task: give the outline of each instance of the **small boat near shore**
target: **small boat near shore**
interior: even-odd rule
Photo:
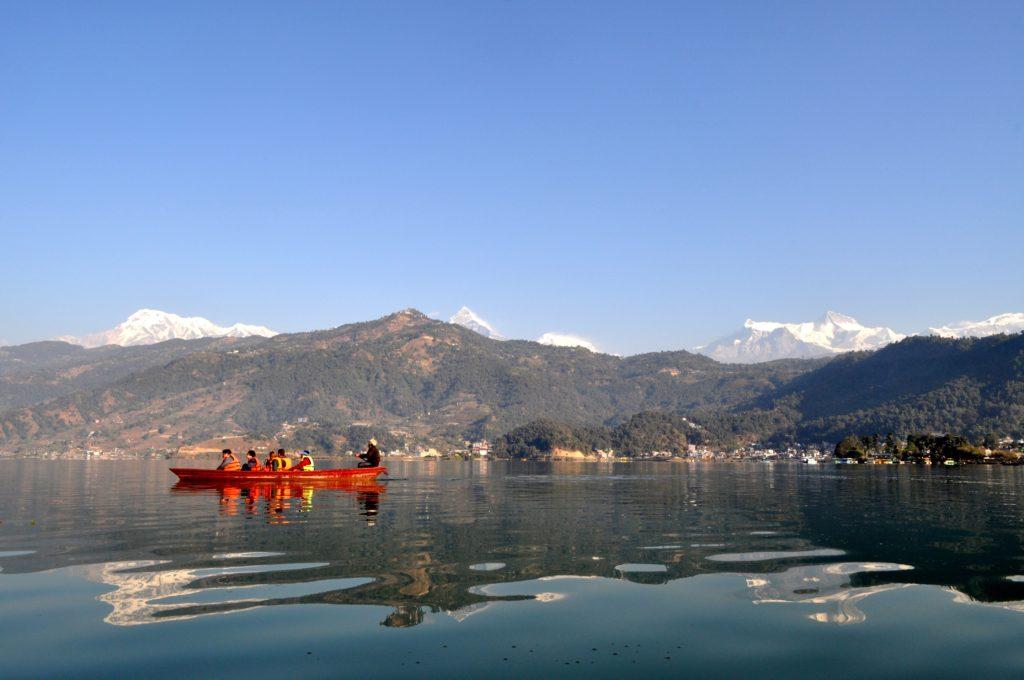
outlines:
[[[388,472],[386,467],[374,467],[318,470],[310,471],[291,470],[279,471],[232,471],[191,468],[169,468],[182,482],[279,482],[312,481],[371,480]]]

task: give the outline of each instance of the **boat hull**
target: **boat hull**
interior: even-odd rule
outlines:
[[[272,471],[229,471],[191,468],[169,468],[182,482],[239,482],[282,483],[300,481],[344,481],[371,480],[388,471],[385,467],[365,468],[331,469],[309,471],[289,470],[276,472]]]

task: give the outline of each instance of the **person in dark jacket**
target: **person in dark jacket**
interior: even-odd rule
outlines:
[[[358,463],[358,467],[362,468],[369,467],[375,467],[379,466],[381,457],[380,451],[377,447],[377,443],[375,439],[369,439],[368,446],[366,453],[357,456],[365,462]]]
[[[247,461],[242,465],[242,469],[248,471],[259,471],[261,467],[254,450],[249,450],[247,454]]]

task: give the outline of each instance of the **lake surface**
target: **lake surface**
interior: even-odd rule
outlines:
[[[702,677],[894,677],[1023,676],[1024,665],[1024,469],[987,466],[950,469],[907,466],[807,466],[796,464],[559,464],[438,462],[391,463],[391,480],[354,486],[189,487],[177,484],[166,463],[69,462],[0,460],[0,675],[6,678],[54,676],[326,676],[403,677],[692,675]]]

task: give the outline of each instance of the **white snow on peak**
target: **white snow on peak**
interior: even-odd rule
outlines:
[[[884,327],[865,327],[852,317],[833,311],[828,311],[823,317],[814,321],[798,323],[747,320],[741,330],[727,337],[697,348],[698,351],[719,361],[730,363],[754,363],[784,358],[809,358],[831,356],[842,352],[878,349],[888,344],[901,340],[906,336]]]
[[[497,340],[507,339],[502,335],[489,323],[466,306],[462,306],[449,320],[450,323],[457,324],[489,338]],[[596,353],[599,351],[595,344],[584,338],[566,333],[548,332],[540,336],[536,341],[542,344],[561,347],[580,347]]]
[[[484,336],[496,340],[501,340],[506,339],[489,324],[489,323],[479,316],[466,306],[462,306],[449,320],[449,323],[457,324]]]
[[[593,342],[581,337],[569,334],[554,332],[546,332],[537,339],[538,343],[546,345],[562,347],[576,347],[585,349],[598,354],[599,350]]]
[[[57,339],[89,348],[110,345],[132,346],[152,344],[173,339],[195,339],[213,337],[248,337],[253,336],[270,337],[276,335],[275,331],[265,327],[238,323],[225,327],[220,326],[202,317],[182,317],[172,313],[149,309],[140,309],[123,322],[112,329],[90,334],[82,337],[64,336]]]
[[[983,337],[1003,333],[1012,334],[1024,331],[1024,313],[1005,313],[980,321],[962,321],[945,326],[929,328],[929,333],[937,336],[954,338],[967,337]]]

